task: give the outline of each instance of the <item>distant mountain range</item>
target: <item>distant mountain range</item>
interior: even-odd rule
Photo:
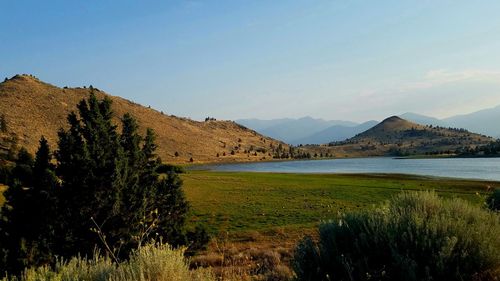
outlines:
[[[336,125],[332,126],[308,136],[294,141],[293,144],[322,144],[334,141],[341,141],[363,132],[369,129],[378,124],[378,121],[369,121],[358,125],[350,126]]]
[[[294,119],[289,118],[268,120],[252,119],[244,119],[236,120],[237,123],[252,129],[264,135],[283,141],[287,143],[296,145],[301,144],[313,144],[326,143],[335,140],[343,140],[362,132],[377,124],[377,121],[371,121],[361,124],[349,121],[337,120],[331,120],[317,119],[309,117],[302,117],[304,118]]]
[[[434,125],[446,127],[463,128],[473,132],[497,138],[500,138],[500,124],[497,123],[500,118],[500,106],[490,108],[467,114],[459,115],[443,119],[439,119],[413,113],[406,113],[400,116],[405,119],[413,122],[425,125]]]
[[[373,120],[362,123],[340,120],[331,120],[317,119],[310,117],[304,117],[297,119],[288,118],[267,120],[253,119],[241,119],[235,121],[238,123],[254,130],[262,134],[294,145],[305,144],[321,144],[349,139],[362,132],[365,131],[378,124],[378,122]],[[398,116],[404,119],[422,125],[428,125],[457,128],[463,128],[469,131],[497,138],[500,138],[500,125],[496,124],[496,120],[500,120],[500,106],[483,110],[468,114],[460,115],[442,119],[409,112]]]

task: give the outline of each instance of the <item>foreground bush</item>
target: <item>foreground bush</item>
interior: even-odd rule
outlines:
[[[211,281],[216,279],[211,272],[205,269],[189,270],[188,262],[184,258],[184,250],[173,250],[169,245],[159,245],[148,245],[132,252],[129,260],[121,263],[115,263],[109,258],[96,254],[93,259],[78,258],[74,258],[67,262],[59,262],[54,270],[48,267],[42,267],[27,270],[23,273],[21,278],[4,278],[3,281],[93,281]]]
[[[487,198],[486,203],[488,208],[493,211],[500,211],[500,189],[495,189],[492,194]]]
[[[308,237],[297,246],[294,265],[299,280],[482,280],[497,280],[500,267],[500,220],[498,215],[457,199],[451,200],[441,200],[435,193],[429,192],[403,193],[395,197],[386,205],[373,211],[346,215],[338,222],[327,223],[320,227],[320,235],[318,244]]]

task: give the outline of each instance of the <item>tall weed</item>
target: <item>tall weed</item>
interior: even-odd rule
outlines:
[[[173,249],[169,244],[151,244],[142,247],[132,252],[129,260],[119,263],[114,263],[111,258],[96,254],[95,258],[91,259],[76,257],[68,261],[59,261],[54,270],[47,266],[40,267],[26,270],[20,278],[12,277],[3,278],[3,281],[214,281],[215,278],[210,270],[206,269],[202,269],[190,270],[188,261],[184,258],[184,249]]]

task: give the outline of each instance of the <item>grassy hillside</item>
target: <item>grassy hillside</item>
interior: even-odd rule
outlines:
[[[495,139],[482,135],[473,133],[463,129],[426,126],[410,122],[399,117],[394,116],[386,119],[372,128],[345,141],[332,143],[314,148],[308,147],[310,149],[328,151],[338,157],[398,155],[400,156],[411,155],[436,154],[454,154],[457,149],[468,148],[473,148],[490,143]]]
[[[119,117],[128,112],[138,119],[142,132],[147,127],[154,129],[157,135],[158,151],[163,161],[177,164],[190,163],[191,157],[195,163],[212,162],[253,161],[267,160],[271,159],[267,151],[272,145],[277,146],[280,142],[263,136],[231,121],[215,121],[199,122],[166,114],[116,96],[112,96],[94,88],[96,94],[100,99],[107,95],[113,102],[113,108],[117,123]],[[57,131],[62,127],[66,127],[66,117],[69,112],[76,109],[76,104],[82,99],[87,97],[90,92],[89,88],[60,88],[41,81],[31,75],[17,75],[12,78],[0,83],[0,113],[5,115],[8,125],[9,131],[17,137],[20,146],[25,146],[30,152],[34,152],[38,144],[39,139],[43,134],[48,140],[53,147],[57,139]],[[283,148],[289,148],[284,143]]]

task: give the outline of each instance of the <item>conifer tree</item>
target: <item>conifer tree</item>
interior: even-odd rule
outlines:
[[[45,264],[54,260],[54,238],[55,200],[55,194],[57,182],[51,162],[50,150],[46,139],[42,137],[40,141],[40,145],[34,161],[31,155],[24,150],[20,151],[15,168],[25,172],[29,170],[23,177],[30,177],[29,181],[19,178],[15,179],[5,194],[6,203],[2,208],[1,233],[0,246],[4,254],[3,267],[13,272],[17,272],[27,266],[35,264]]]
[[[24,208],[28,197],[28,195],[24,188],[19,181],[14,181],[4,193],[5,202],[1,209],[0,232],[0,246],[2,254],[1,266],[4,271],[15,272],[19,272],[22,268],[28,264],[27,255],[27,247],[29,247],[24,236],[29,232],[29,226],[23,223],[19,223],[27,219],[27,214]]]
[[[61,207],[62,221],[67,232],[62,237],[61,244],[66,245],[62,255],[74,255],[78,253],[91,256],[94,245],[102,243],[105,234],[109,240],[104,241],[113,245],[116,241],[115,233],[117,229],[113,227],[114,218],[120,209],[120,196],[124,181],[125,157],[120,145],[116,127],[112,122],[111,101],[106,98],[100,102],[92,92],[88,100],[83,100],[78,104],[79,118],[73,113],[69,115],[70,130],[59,132],[59,150],[56,155],[58,162],[58,173],[63,182],[61,199]]]
[[[91,254],[96,244],[113,253],[117,258],[126,257],[129,251],[142,243],[158,236],[163,237],[163,241],[181,245],[186,242],[184,227],[188,206],[181,188],[180,177],[172,170],[162,178],[157,172],[162,160],[155,154],[156,146],[154,132],[149,128],[144,139],[138,134],[138,124],[130,114],[123,115],[121,135],[117,133],[117,128],[112,122],[111,101],[107,99],[100,101],[92,93],[87,102],[83,101],[78,105],[79,117],[72,113],[68,119],[70,126],[69,130],[59,132],[59,150],[57,154],[58,166],[58,174],[63,182],[61,190],[62,210],[64,226],[68,231],[63,240],[67,246],[63,254],[67,256],[77,254]]]
[[[11,181],[16,181],[23,186],[31,186],[32,182],[32,178],[33,170],[32,170],[34,162],[33,156],[23,147],[19,149],[15,158],[15,167],[13,168]]]
[[[128,164],[129,168],[138,168],[138,165],[142,164],[140,145],[143,138],[137,133],[138,127],[137,121],[127,112],[122,119],[122,133],[120,137],[120,143],[125,152],[126,156],[128,160]]]
[[[175,245],[185,244],[186,240],[184,228],[187,213],[189,208],[182,189],[182,181],[176,172],[171,170],[166,173],[165,177],[160,179],[157,171],[161,164],[161,159],[154,154],[156,149],[154,132],[151,129],[147,130],[143,151],[146,162],[144,174],[142,177],[141,186],[147,189],[145,198],[147,203],[146,211],[157,213],[156,219],[158,226],[156,231],[165,241]]]
[[[56,165],[52,164],[52,155],[46,139],[42,137],[35,159],[22,148],[18,154],[14,170],[16,178],[5,193],[6,203],[2,208],[0,224],[1,271],[19,272],[23,267],[52,263],[56,256],[68,258],[77,255],[92,256],[96,246],[116,259],[126,258],[131,250],[145,242],[160,238],[173,245],[190,244],[200,246],[208,241],[205,229],[198,228],[192,233],[185,231],[186,215],[189,207],[182,190],[182,182],[178,174],[178,169],[166,169],[157,155],[154,131],[148,129],[144,138],[139,134],[137,121],[128,113],[122,117],[122,129],[120,134],[112,121],[111,100],[99,100],[92,92],[87,100],[82,100],[78,105],[78,113],[68,114],[69,129],[59,131],[58,149],[55,154]]]
[[[58,230],[58,226],[56,217],[57,213],[56,208],[57,204],[56,199],[59,184],[55,172],[55,166],[51,163],[52,157],[47,140],[42,136],[39,143],[39,147],[36,153],[33,168],[33,186],[28,190],[29,194],[29,199],[26,205],[28,216],[27,220],[20,222],[30,226],[30,239],[36,254],[34,254],[29,264],[46,264],[53,261],[56,249],[55,240],[55,231]]]
[[[130,249],[140,244],[140,240],[144,238],[140,230],[146,225],[146,214],[144,208],[144,200],[148,195],[144,192],[145,190],[142,184],[142,172],[146,164],[145,157],[141,148],[142,137],[137,133],[138,125],[135,119],[130,114],[125,114],[122,119],[122,133],[120,137],[120,143],[122,147],[124,156],[126,157],[126,164],[123,175],[124,184],[121,197],[122,202],[120,211],[117,217],[116,224],[121,224],[122,232],[118,234],[122,240],[122,246],[125,253]]]

